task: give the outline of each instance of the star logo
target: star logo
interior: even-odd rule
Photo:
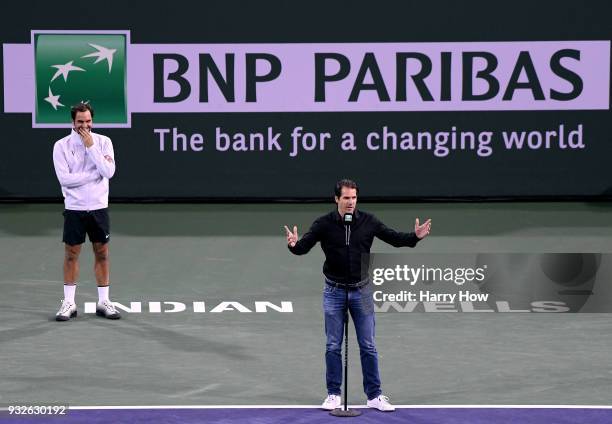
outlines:
[[[75,66],[72,65],[74,61],[71,61],[63,65],[52,65],[51,67],[59,69],[57,71],[52,78],[51,81],[52,83],[59,75],[63,76],[65,82],[66,82],[68,77],[68,73],[71,71],[85,71],[85,70],[79,67]]]
[[[83,58],[90,57],[97,57],[97,60],[93,63],[96,64],[105,59],[108,63],[108,69],[110,74],[112,66],[113,58],[113,54],[118,50],[114,49],[110,49],[94,44],[88,44],[98,51],[82,56]]]
[[[59,95],[53,95],[52,90],[51,92],[51,87],[49,87],[48,98],[47,96],[44,100],[50,103],[56,111],[58,106],[64,106],[63,104],[59,102]]]
[[[41,31],[41,34],[33,33],[35,51],[36,83],[36,104],[34,120],[34,126],[62,126],[71,122],[71,117],[65,105],[73,105],[78,103],[84,98],[89,100],[95,109],[96,126],[124,126],[129,123],[127,107],[127,48],[128,36],[124,33],[103,32],[98,34],[86,32],[53,32]]]

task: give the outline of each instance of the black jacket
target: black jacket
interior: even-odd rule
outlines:
[[[362,211],[355,211],[349,246],[347,250],[345,227],[341,217],[337,210],[316,219],[307,233],[298,241],[294,247],[287,246],[293,254],[300,255],[308,253],[315,244],[319,241],[326,258],[323,268],[324,275],[332,281],[345,284],[354,284],[362,280],[361,269],[362,254],[370,252],[374,236],[395,247],[409,246],[414,247],[419,240],[415,233],[404,233],[395,231],[387,227],[372,214]],[[350,265],[347,259],[350,251]]]

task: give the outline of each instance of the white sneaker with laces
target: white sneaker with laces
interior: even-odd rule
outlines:
[[[61,306],[59,310],[56,314],[56,321],[68,321],[73,317],[77,317],[77,308],[75,303],[67,300],[62,300]]]
[[[113,304],[110,300],[105,300],[102,302],[98,302],[96,306],[96,315],[104,317],[108,319],[120,319],[121,317],[120,313],[118,312]]]
[[[367,406],[371,408],[375,408],[379,410],[384,412],[388,412],[395,411],[395,407],[389,403],[389,397],[381,395],[373,399],[367,401]]]
[[[341,407],[341,397],[342,396],[338,395],[329,394],[324,401],[322,405],[322,409],[331,411],[333,410]]]

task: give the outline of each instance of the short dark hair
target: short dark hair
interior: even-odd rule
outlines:
[[[82,112],[89,111],[93,120],[94,115],[94,111],[93,108],[89,102],[81,102],[71,107],[71,113],[72,121],[74,121],[76,117],[77,112]]]
[[[336,197],[340,197],[341,196],[342,188],[346,187],[350,189],[356,189],[356,193],[358,194],[359,193],[359,189],[356,183],[353,181],[349,179],[341,179],[336,183],[334,192]]]

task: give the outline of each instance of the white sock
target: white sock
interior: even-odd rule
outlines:
[[[76,281],[75,283],[69,284],[64,284],[63,289],[64,287],[64,300],[74,303],[75,301]]]
[[[109,299],[109,286],[99,287],[101,286],[99,286],[97,287],[98,291],[99,300],[98,302],[100,303],[106,300],[107,302]]]

